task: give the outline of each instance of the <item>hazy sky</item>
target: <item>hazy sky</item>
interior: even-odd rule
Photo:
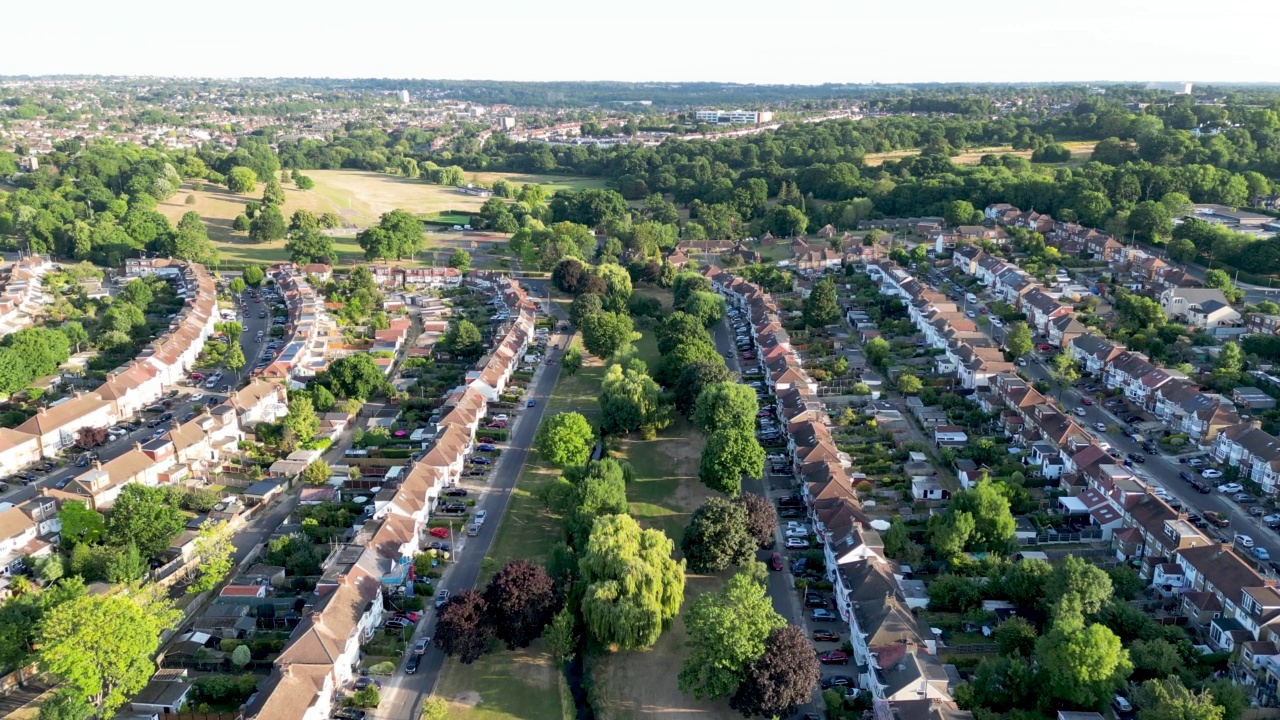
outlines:
[[[211,2],[65,0],[38,2],[19,0],[5,6],[5,48],[0,74],[119,74],[228,77],[261,76],[390,77],[521,80],[719,81],[761,83],[1133,80],[1280,82],[1280,60],[1265,32],[1280,16],[1276,3],[1259,0],[1159,0],[783,0],[650,0],[625,4],[608,0],[471,0],[312,0],[225,0]]]

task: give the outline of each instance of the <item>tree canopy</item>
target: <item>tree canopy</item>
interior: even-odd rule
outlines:
[[[679,690],[699,698],[726,698],[737,691],[747,674],[748,667],[763,656],[770,633],[787,625],[786,620],[775,611],[765,586],[745,572],[732,576],[718,593],[703,593],[695,600],[685,617],[690,653],[682,665],[679,676]]]
[[[579,564],[583,588],[581,610],[585,627],[598,642],[624,649],[639,649],[652,645],[679,611],[684,591],[684,562],[672,559],[673,543],[662,531],[642,528],[628,515],[604,515],[596,518],[587,546]]]

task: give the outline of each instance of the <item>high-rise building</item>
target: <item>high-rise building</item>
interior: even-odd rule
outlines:
[[[406,90],[403,89],[398,92],[399,99],[402,104],[408,104],[410,101],[410,93]]]

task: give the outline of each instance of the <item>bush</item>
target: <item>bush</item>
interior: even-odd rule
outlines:
[[[381,662],[367,668],[370,675],[390,675],[394,673],[396,669],[396,664],[393,662]]]

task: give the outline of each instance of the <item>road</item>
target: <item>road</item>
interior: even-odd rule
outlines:
[[[21,503],[37,495],[40,487],[52,488],[85,472],[86,468],[76,466],[73,462],[69,462],[47,474],[39,476],[35,482],[25,486],[16,481],[10,482],[11,490],[0,496],[0,502]],[[256,312],[242,319],[246,330],[239,339],[247,363],[239,373],[229,374],[224,382],[238,387],[247,380],[254,364],[265,347],[266,343],[255,343],[256,330],[268,328],[271,319],[259,319]],[[192,412],[196,405],[208,406],[219,403],[227,396],[223,393],[210,391],[200,386],[175,388],[179,393],[169,410],[178,422]],[[119,439],[110,442],[98,448],[99,460],[104,464],[134,448],[136,443],[143,443],[158,429],[146,426],[149,415],[133,422],[139,425],[138,429]],[[190,400],[198,394],[204,396],[198,401]]]
[[[436,586],[455,592],[476,586],[482,561],[489,553],[522,468],[527,459],[535,435],[560,372],[560,365],[542,363],[529,386],[528,397],[537,401],[535,407],[522,409],[518,414],[499,461],[484,484],[466,485],[469,489],[481,491],[474,510],[487,510],[489,519],[476,537],[465,538],[465,544],[458,544],[455,560]],[[402,661],[400,670],[384,682],[381,705],[370,716],[398,720],[416,717],[419,704],[435,690],[445,658],[441,652],[431,649],[423,658],[416,675],[404,675]],[[436,617],[429,602],[426,619],[417,626],[413,639],[433,636]],[[532,296],[545,294],[545,283],[524,281]],[[570,336],[557,331],[550,336],[549,347],[563,345]],[[564,319],[557,305],[551,304],[553,314]]]
[[[775,610],[786,619],[789,624],[800,626],[809,634],[799,593],[795,589],[789,566],[781,571],[769,571],[767,591]],[[795,489],[791,477],[773,475],[766,466],[765,478],[760,479],[744,478],[743,489],[770,499],[787,496]],[[729,368],[740,375],[742,371],[739,355],[729,323],[727,319],[714,326],[713,337],[717,348],[724,357]],[[822,703],[819,689],[815,688],[813,701],[796,709],[799,714],[817,712],[822,715]],[[783,549],[784,543],[781,527],[775,529],[776,544],[785,558],[788,553]],[[822,675],[846,674],[845,669],[823,665]],[[756,558],[767,565],[774,550],[759,550]],[[819,650],[839,650],[839,643],[815,643]]]

